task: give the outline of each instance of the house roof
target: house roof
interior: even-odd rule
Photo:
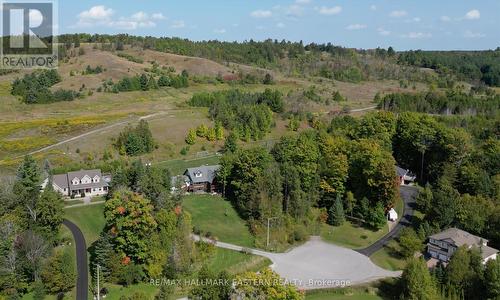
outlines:
[[[482,258],[485,259],[499,252],[497,249],[487,246],[482,246],[480,247]]]
[[[449,228],[449,229],[431,236],[429,237],[436,240],[441,240],[454,243],[458,248],[459,246],[468,245],[468,246],[481,245],[488,242],[488,240],[474,235],[462,230],[455,228]]]
[[[402,177],[406,175],[409,171],[402,168],[398,166],[396,166],[396,175]]]
[[[54,175],[52,179],[53,183],[54,184],[58,186],[59,188],[64,189],[69,187],[67,174],[61,174],[57,175]]]
[[[214,181],[216,174],[217,171],[220,167],[220,165],[214,165],[210,166],[203,166],[192,168],[188,168],[185,172],[184,174],[188,176],[192,183],[204,183],[206,182],[211,183]]]
[[[98,188],[108,186],[111,178],[109,175],[103,176],[100,169],[94,169],[92,170],[84,170],[69,172],[64,176],[67,176],[67,180],[69,187],[70,191],[91,188]],[[92,179],[97,176],[100,178],[99,182],[92,182],[87,184],[83,184],[73,185],[72,180],[75,178],[81,179],[85,177],[86,175]]]

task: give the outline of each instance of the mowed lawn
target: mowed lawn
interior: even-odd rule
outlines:
[[[104,212],[104,203],[91,205],[71,208],[65,209],[65,218],[74,223],[80,228],[85,237],[87,246],[90,246],[94,241],[98,239],[99,235],[103,229],[105,225]]]
[[[392,240],[385,246],[381,249],[374,253],[370,258],[375,264],[385,269],[394,271],[398,270],[402,270],[406,266],[406,262],[404,258],[400,255],[399,251],[400,247],[398,243],[394,240]]]
[[[209,195],[188,195],[183,198],[183,205],[188,212],[192,215],[192,220],[193,226],[205,233],[209,232],[221,241],[247,247],[254,247],[254,238],[249,231],[244,220],[241,219],[229,201],[224,200],[222,197]]]
[[[388,226],[384,226],[381,230],[374,230],[346,221],[343,225],[336,227],[328,225],[324,225],[321,231],[321,235],[324,240],[338,245],[353,249],[363,248],[369,246],[388,233]]]

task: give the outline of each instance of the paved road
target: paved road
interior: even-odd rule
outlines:
[[[332,288],[364,283],[387,277],[397,277],[401,275],[401,272],[387,271],[377,266],[367,257],[353,250],[338,246],[322,241],[320,237],[312,237],[308,242],[285,253],[271,253],[254,249],[250,250],[252,254],[266,257],[270,259],[273,263],[271,267],[276,272],[284,279],[300,288],[305,289]],[[221,242],[215,242],[217,247],[238,251],[242,251],[243,247]],[[196,235],[193,239],[200,239]]]
[[[414,212],[415,202],[415,198],[418,192],[417,187],[409,186],[400,186],[400,194],[402,199],[404,203],[403,216],[390,232],[373,244],[365,248],[356,250],[360,253],[369,257],[388,243],[393,239],[398,236],[402,228],[411,224]]]
[[[76,300],[88,300],[88,275],[87,252],[87,248],[85,240],[83,234],[79,228],[73,223],[65,219],[62,223],[71,231],[75,241],[76,247],[77,273],[76,296]]]

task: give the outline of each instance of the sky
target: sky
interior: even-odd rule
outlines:
[[[235,41],[273,39],[323,43],[330,42],[336,45],[358,48],[393,47],[397,50],[422,49],[429,50],[464,50],[494,49],[500,46],[500,0],[306,0],[142,0],[81,0],[77,1],[58,0],[59,20],[59,33],[126,33],[134,35],[144,35],[188,38],[194,40],[216,40]]]

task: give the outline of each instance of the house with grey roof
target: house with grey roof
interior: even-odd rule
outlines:
[[[213,165],[211,166],[203,166],[192,168],[188,168],[184,173],[187,179],[187,192],[216,192],[217,190],[216,174],[221,165]]]
[[[83,170],[54,175],[51,179],[53,188],[64,196],[72,198],[90,196],[89,197],[106,195],[108,192],[111,179],[111,175],[103,175],[100,169],[95,169],[93,170]],[[49,178],[47,178],[42,185],[42,188],[45,188],[49,182]]]
[[[480,251],[483,259],[483,263],[491,259],[496,259],[498,250],[488,246],[488,240],[482,238],[457,228],[450,228],[442,232],[433,235],[429,237],[427,245],[427,254],[431,257],[445,263],[447,263],[458,248],[463,246],[467,248],[478,248]]]
[[[407,185],[412,183],[416,180],[416,176],[407,169],[404,169],[398,166],[396,166],[396,175],[398,178],[399,184],[402,185]]]

